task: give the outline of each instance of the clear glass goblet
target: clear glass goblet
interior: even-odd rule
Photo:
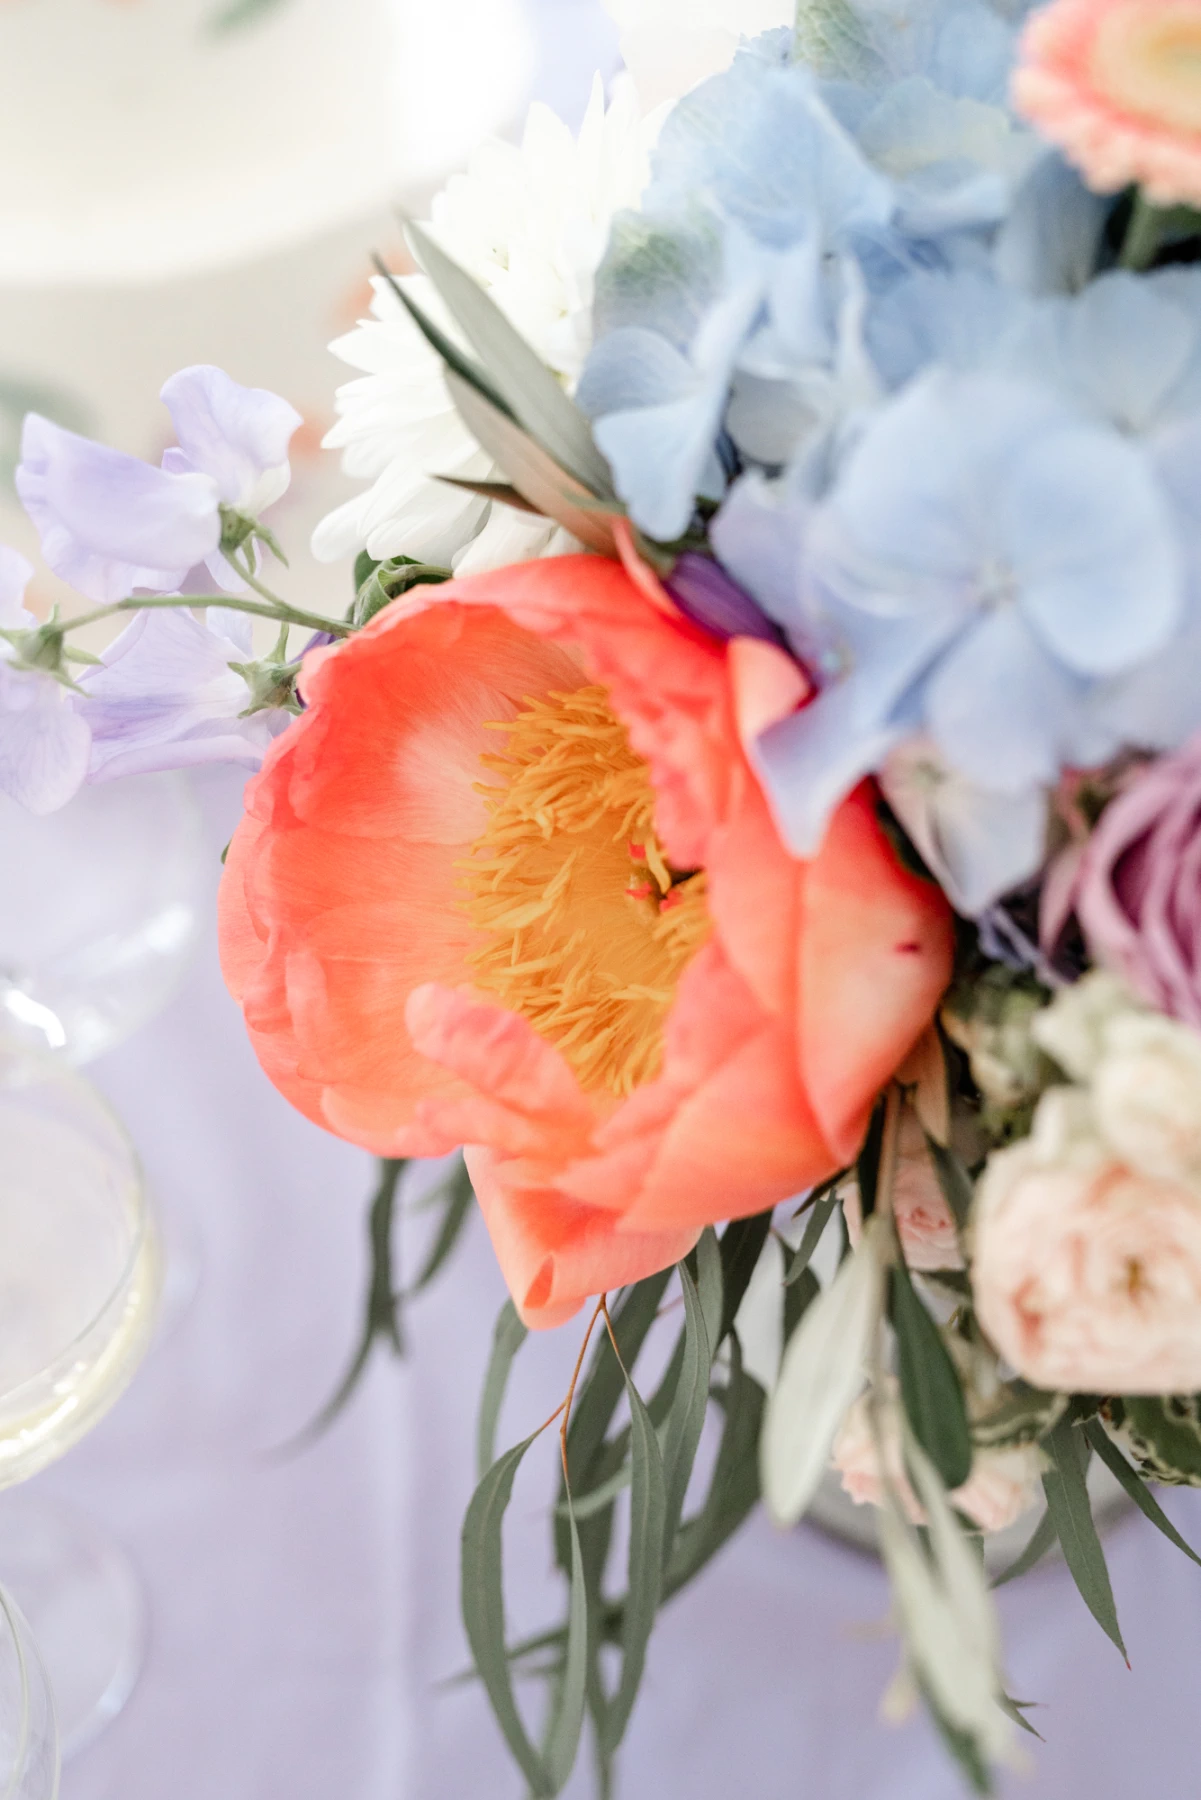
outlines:
[[[138,1029],[171,997],[192,955],[205,902],[210,859],[195,798],[184,775],[166,773],[134,776],[83,788],[65,808],[40,818],[0,794],[0,1040],[61,1053],[76,1064],[88,1062]]]
[[[62,810],[39,818],[0,794],[0,1044],[55,1052],[78,1066],[90,1062],[147,1023],[172,997],[193,955],[202,919],[211,911],[210,890],[216,863],[190,782],[182,773],[153,773],[87,786]],[[202,1278],[203,1246],[197,1220],[177,1203],[167,1206],[162,1224],[167,1249],[163,1330],[171,1328],[187,1310]]]
[[[43,1665],[26,1622],[10,1596],[0,1588],[0,1800],[56,1800],[59,1788],[59,1753],[53,1701]]]
[[[26,1481],[64,1453],[98,1422],[131,1380],[153,1334],[160,1277],[158,1240],[135,1153],[119,1123],[89,1083],[59,1059],[10,1053],[0,1052],[0,1392],[0,1490]],[[122,1553],[98,1540],[94,1529],[53,1508],[25,1501],[15,1506],[0,1502],[0,1570],[28,1615],[46,1658],[59,1709],[64,1752],[69,1754],[118,1708],[140,1663],[145,1627],[139,1585]]]

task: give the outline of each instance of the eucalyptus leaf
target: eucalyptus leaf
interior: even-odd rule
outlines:
[[[1001,1696],[999,1702],[1005,1714],[1027,1734],[1033,1736],[1040,1742],[1045,1742],[1040,1733],[1030,1723],[1025,1716],[1026,1711],[1038,1703],[1016,1701],[1006,1694]]]
[[[455,371],[444,370],[446,386],[457,411],[478,443],[500,467],[508,479],[537,512],[559,523],[586,545],[612,558],[618,553],[611,517],[573,505],[574,498],[587,493],[530,435]]]
[[[452,372],[484,398],[498,411],[516,422],[515,417],[504,397],[481,366],[473,361],[428,315],[406,290],[379,257],[375,256],[373,260],[377,270],[431,347],[443,360],[446,374]]]
[[[1056,1529],[1050,1511],[1046,1510],[1042,1514],[1030,1539],[1021,1553],[1009,1567],[992,1581],[994,1588],[999,1588],[1024,1575],[1038,1563],[1051,1549],[1057,1541]]]
[[[679,1265],[679,1274],[685,1302],[685,1345],[680,1376],[665,1427],[663,1462],[667,1493],[663,1553],[665,1565],[670,1558],[683,1511],[687,1487],[698,1450],[708,1404],[712,1349],[700,1296],[685,1264]],[[717,1316],[720,1317],[720,1291],[717,1296]]]
[[[761,1444],[761,1476],[767,1507],[778,1524],[792,1524],[804,1513],[825,1471],[836,1432],[862,1384],[864,1364],[872,1335],[878,1329],[883,1291],[882,1224],[875,1218],[867,1220],[858,1250],[844,1261],[832,1283],[809,1309],[784,1352],[778,1384],[770,1399]]]
[[[873,1214],[876,1207],[884,1147],[888,1107],[887,1100],[881,1097],[874,1108],[862,1149],[855,1164],[855,1178],[860,1197],[861,1215],[864,1221]]]
[[[817,1201],[810,1214],[799,1247],[788,1258],[784,1279],[786,1287],[798,1281],[808,1268],[817,1247],[839,1202],[837,1192],[831,1192]]]
[[[495,503],[503,504],[536,517],[544,516],[515,487],[503,482],[478,480],[446,475],[440,475],[435,478],[444,485],[449,485]]]
[[[634,1706],[645,1665],[647,1648],[660,1602],[664,1570],[664,1546],[668,1500],[667,1482],[653,1422],[628,1373],[625,1375],[626,1392],[631,1418],[631,1493],[627,1587],[622,1626],[622,1667],[618,1690],[604,1717],[605,1747],[611,1756],[622,1740]]]
[[[1068,1566],[1079,1591],[1091,1613],[1127,1661],[1103,1550],[1092,1515],[1086,1480],[1089,1445],[1078,1429],[1064,1418],[1043,1441],[1053,1467],[1042,1476],[1048,1508]]]
[[[959,1377],[937,1326],[915,1291],[907,1268],[900,1261],[891,1270],[891,1318],[897,1338],[899,1383],[905,1410],[918,1442],[929,1456],[947,1488],[953,1491],[967,1481],[971,1471],[972,1443],[965,1402]]]
[[[475,1194],[462,1157],[437,1198],[442,1210],[442,1218],[433,1243],[416,1277],[408,1290],[409,1296],[415,1296],[430,1285],[447,1262],[474,1210]]]
[[[723,1303],[719,1343],[724,1341],[734,1323],[753,1274],[770,1236],[773,1213],[769,1210],[759,1214],[733,1221],[727,1225],[720,1242],[722,1273]]]
[[[757,1450],[766,1400],[763,1388],[744,1368],[741,1347],[736,1331],[730,1334],[730,1365],[728,1385],[715,1395],[725,1414],[723,1431],[708,1491],[696,1515],[685,1522],[677,1538],[667,1570],[666,1595],[674,1595],[706,1566],[750,1514],[760,1498]]]
[[[914,1490],[926,1514],[926,1553],[912,1527],[902,1517],[892,1492],[881,1512],[881,1539],[895,1587],[913,1667],[939,1723],[962,1736],[973,1749],[978,1772],[987,1777],[990,1763],[1007,1752],[1010,1728],[1000,1704],[1004,1691],[999,1672],[1000,1642],[996,1614],[980,1555],[957,1519],[936,1468],[902,1420],[903,1454]]]
[[[484,1685],[495,1718],[534,1796],[546,1800],[556,1792],[546,1760],[530,1739],[517,1709],[507,1649],[502,1570],[502,1530],[517,1470],[539,1433],[535,1433],[506,1453],[485,1473],[470,1503],[463,1528],[461,1558],[461,1599],[463,1620],[476,1671]],[[573,1548],[579,1543],[573,1520],[570,1525]]]
[[[589,1656],[589,1616],[587,1583],[579,1532],[574,1517],[570,1517],[571,1563],[566,1647],[558,1690],[546,1733],[544,1760],[549,1794],[556,1796],[567,1783],[575,1764],[584,1720]]]
[[[528,1333],[511,1299],[504,1303],[494,1329],[492,1350],[484,1382],[477,1425],[477,1467],[481,1478],[494,1464],[496,1430],[513,1362]]]
[[[380,1159],[377,1165],[377,1180],[368,1215],[369,1270],[368,1289],[358,1341],[350,1362],[331,1397],[288,1448],[296,1448],[312,1442],[334,1422],[356,1392],[376,1345],[383,1341],[396,1356],[404,1355],[402,1308],[404,1296],[395,1281],[395,1230],[401,1179],[407,1164],[407,1159]]]
[[[807,1267],[802,1270],[798,1279],[785,1285],[783,1289],[783,1344],[787,1344],[812,1304],[816,1301],[821,1292],[821,1285],[812,1269]]]
[[[707,1227],[702,1234],[693,1253],[695,1260],[697,1293],[704,1321],[710,1364],[716,1355],[721,1339],[721,1326],[724,1315],[724,1269],[718,1240],[712,1227]]]
[[[1177,1530],[1150,1493],[1145,1482],[1124,1458],[1099,1421],[1094,1419],[1088,1422],[1083,1429],[1096,1454],[1120,1483],[1128,1495],[1155,1527],[1191,1560],[1201,1566],[1201,1559]]]
[[[559,467],[573,475],[594,495],[611,498],[613,491],[608,465],[596,446],[588,421],[555,377],[488,294],[420,226],[410,223],[405,230],[410,249],[476,352],[512,414],[539,443]]]
[[[624,1368],[632,1371],[673,1273],[669,1268],[626,1289],[613,1311],[612,1325],[621,1360],[614,1356],[607,1334],[599,1338],[586,1374],[577,1391],[568,1433],[568,1459],[576,1486],[587,1495],[610,1479],[625,1459],[624,1445],[606,1446],[606,1433],[624,1392]],[[604,1557],[609,1525],[604,1507],[584,1525],[589,1557]],[[570,1566],[571,1545],[562,1515],[555,1516],[555,1555],[557,1565],[566,1572]],[[559,1498],[561,1507],[567,1498],[565,1486],[561,1484]]]

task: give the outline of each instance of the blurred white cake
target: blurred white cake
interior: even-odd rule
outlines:
[[[14,543],[40,565],[31,596],[39,612],[57,598],[70,612],[82,605],[41,567],[37,539],[10,486],[22,415],[32,410],[156,461],[170,434],[158,391],[169,373],[192,362],[218,362],[240,381],[284,393],[307,418],[294,446],[292,488],[275,517],[293,562],[286,590],[300,604],[340,614],[350,598],[350,568],[321,569],[306,554],[312,525],[350,492],[334,454],[318,449],[344,369],[325,348],[365,308],[372,248],[394,257],[402,250],[394,203],[422,217],[430,195],[485,136],[521,125],[536,52],[526,0],[260,0],[258,17],[220,35],[210,27],[232,0],[0,0],[0,542]]]
[[[4,0],[0,7],[0,284],[136,282],[186,273],[268,251],[384,205],[403,186],[423,185],[449,171],[481,136],[512,122],[528,88],[532,50],[521,0],[239,0],[245,22],[220,29],[235,0]]]

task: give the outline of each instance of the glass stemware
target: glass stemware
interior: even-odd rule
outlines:
[[[192,955],[202,911],[210,861],[196,803],[185,776],[170,773],[135,776],[83,788],[61,811],[39,818],[0,794],[0,1015],[0,1040],[60,1052],[77,1065],[91,1060],[141,1027],[170,998]]]
[[[118,1122],[89,1083],[60,1060],[0,1051],[0,1395],[0,1489],[25,1481],[64,1453],[97,1423],[130,1381],[153,1335],[160,1265],[157,1235],[134,1151]],[[123,1556],[80,1519],[40,1504],[0,1505],[0,1566],[31,1620],[59,1700],[64,1753],[85,1742],[125,1699],[140,1663],[145,1627],[138,1581]]]
[[[53,1701],[42,1662],[24,1619],[10,1596],[0,1588],[0,1800],[56,1800],[59,1786],[59,1757]]]

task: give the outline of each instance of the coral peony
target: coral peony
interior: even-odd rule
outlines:
[[[514,1300],[530,1325],[564,1320],[588,1295],[638,1279],[682,1256],[706,1223],[767,1208],[833,1171],[857,1150],[874,1097],[925,1026],[950,973],[950,923],[941,894],[900,867],[865,789],[840,809],[816,858],[803,864],[784,852],[738,742],[727,646],[668,611],[612,561],[573,556],[495,571],[411,594],[346,642],[308,657],[302,683],[307,709],[269,752],[230,850],[220,903],[223,966],[265,1070],[308,1117],[382,1155],[431,1155],[461,1144]]]
[[[1054,0],[1031,17],[1022,40],[1021,59],[1012,81],[1015,105],[1078,166],[1091,188],[1107,193],[1138,183],[1154,204],[1201,203],[1201,7],[1196,0]]]
[[[1146,1174],[1121,1160],[1098,1132],[1092,1100],[1078,1090],[1052,1089],[1040,1101],[1032,1136],[992,1155],[977,1190],[972,1275],[978,1318],[998,1351],[1028,1382],[1051,1391],[1114,1394],[1180,1393],[1201,1390],[1201,1195],[1196,1188]]]

